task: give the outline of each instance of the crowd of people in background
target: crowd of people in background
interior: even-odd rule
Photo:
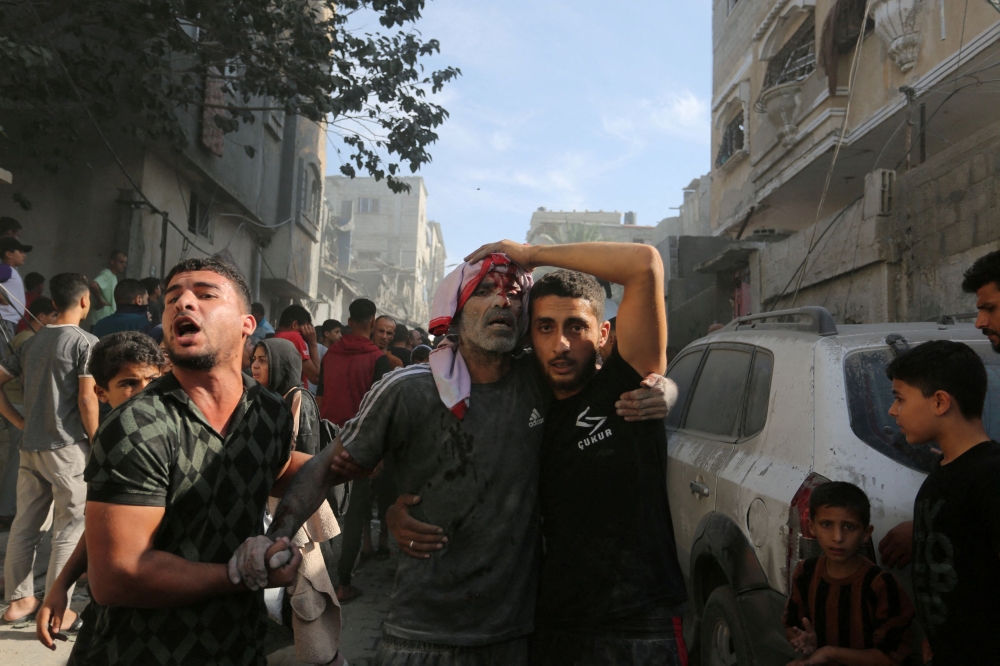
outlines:
[[[67,608],[75,582],[88,571],[83,523],[87,491],[84,471],[98,424],[115,408],[172,368],[162,330],[165,284],[157,277],[127,278],[128,254],[113,249],[106,267],[89,281],[83,274],[63,273],[47,278],[36,271],[21,275],[34,248],[21,242],[22,225],[14,218],[2,217],[0,221],[0,408],[9,436],[8,460],[0,484],[0,528],[10,530],[1,586],[8,602],[2,621],[15,622],[44,612],[50,637],[80,631],[87,623]],[[312,455],[320,449],[320,406],[323,400],[324,367],[332,366],[324,375],[332,380],[328,395],[341,396],[344,383],[359,378],[342,374],[337,364],[361,337],[389,369],[410,364],[414,345],[426,351],[418,355],[425,363],[432,343],[422,328],[410,329],[386,315],[380,316],[376,338],[375,305],[361,298],[350,307],[371,313],[365,320],[349,320],[347,326],[332,318],[314,328],[310,311],[296,303],[280,311],[275,329],[260,302],[249,305],[255,328],[246,340],[242,362],[243,373],[286,398],[300,417],[296,429],[296,450]],[[51,528],[53,535],[43,606],[34,589],[34,563],[41,539]],[[345,604],[361,593],[349,584],[359,553],[347,548],[337,595]],[[366,540],[361,559],[374,556],[359,500],[350,516],[350,540]],[[373,371],[358,384],[358,399],[381,376]],[[383,528],[376,558],[386,556],[388,531]],[[388,489],[379,490],[383,510],[395,500]],[[342,426],[356,411],[356,405],[331,421]],[[338,409],[335,400],[329,400],[323,413]],[[355,496],[366,493],[360,483]]]
[[[76,632],[71,664],[259,663],[264,651],[259,622],[266,616],[292,624],[298,660],[339,666],[340,607],[364,594],[351,582],[359,561],[388,558],[390,532],[402,552],[376,663],[399,665],[492,663],[680,666],[688,660],[682,629],[688,594],[680,568],[664,476],[666,433],[659,423],[677,398],[666,379],[667,341],[660,259],[653,249],[636,244],[574,244],[531,248],[507,241],[482,247],[441,282],[429,329],[408,328],[364,298],[351,302],[346,324],[330,319],[317,326],[304,305],[287,305],[272,326],[236,268],[216,258],[184,260],[163,281],[127,279],[128,256],[117,250],[93,281],[77,273],[19,275],[33,248],[21,242],[18,221],[0,217],[0,410],[13,444],[0,494],[0,524],[11,530],[4,565],[5,623],[36,617],[38,637],[48,647]],[[992,664],[991,631],[1000,621],[1000,508],[992,484],[1000,470],[1000,447],[983,429],[983,406],[990,383],[982,360],[967,344],[933,340],[897,357],[888,367],[894,400],[890,413],[911,446],[938,445],[943,456],[916,496],[913,522],[896,526],[879,545],[884,566],[913,562],[913,600],[893,574],[865,557],[872,507],[861,488],[842,482],[822,484],[810,495],[809,524],[823,551],[793,571],[783,619],[798,665],[914,663],[911,622],[920,619],[925,664]],[[966,273],[963,290],[976,295],[979,327],[1000,353],[1000,251],[978,260]],[[41,539],[51,528],[53,539],[42,600],[35,593],[34,566]],[[600,278],[625,286],[617,315],[606,322]],[[93,599],[79,616],[69,608],[75,584],[86,574]],[[328,575],[323,552],[343,528],[336,586]],[[558,268],[533,284],[530,271],[543,265]],[[373,508],[380,524],[377,542],[371,536]]]

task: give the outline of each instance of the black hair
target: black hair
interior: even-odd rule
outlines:
[[[312,320],[311,314],[304,306],[297,304],[292,304],[284,309],[280,316],[278,324],[279,328],[284,328],[291,327],[293,323],[306,324],[311,324]]]
[[[81,296],[89,291],[89,284],[85,275],[78,273],[61,273],[52,277],[49,283],[49,289],[53,301],[58,311],[63,312],[75,305]]]
[[[42,296],[37,296],[27,309],[30,314],[36,317],[52,314],[56,312],[56,307],[52,299]]]
[[[193,258],[182,261],[173,267],[167,276],[165,283],[168,287],[174,277],[179,274],[198,271],[206,271],[215,273],[225,278],[231,282],[240,298],[244,313],[248,312],[250,307],[250,289],[245,279],[238,269],[234,265],[213,256],[202,258]]]
[[[962,286],[963,292],[974,293],[987,284],[992,282],[1000,290],[1000,250],[985,255],[974,262],[970,268],[965,271]]]
[[[334,330],[339,329],[343,330],[343,326],[340,321],[333,319],[328,319],[323,322],[321,329],[324,333]]]
[[[924,397],[929,397],[939,390],[949,394],[957,404],[962,415],[968,420],[981,418],[988,387],[988,377],[983,361],[973,349],[964,343],[947,340],[932,340],[919,345],[895,358],[887,367],[886,374],[890,380],[897,379],[919,389]]]
[[[0,217],[0,237],[5,236],[10,233],[17,233],[22,230],[22,226],[19,221],[12,217],[8,216]]]
[[[823,507],[842,508],[854,513],[865,528],[870,524],[871,505],[869,499],[863,490],[854,484],[846,482],[828,482],[815,487],[810,496],[809,506],[810,518],[815,521],[818,510]]]
[[[147,334],[137,331],[123,331],[105,336],[93,347],[87,369],[93,376],[96,384],[107,390],[111,381],[123,367],[130,364],[161,367],[164,362],[164,357],[157,343]]]
[[[114,259],[119,256],[125,256],[127,259],[127,253],[119,249],[113,249],[109,256],[109,261]]]
[[[370,321],[375,317],[377,310],[376,305],[371,300],[362,298],[352,302],[349,307],[349,313],[350,319],[359,324],[363,324]]]
[[[415,346],[411,354],[411,362],[415,364],[428,360],[430,354],[432,350],[428,345],[421,345]]]
[[[30,291],[36,288],[36,287],[45,283],[45,279],[43,275],[37,272],[29,272],[24,279],[24,287],[26,291]]]
[[[251,313],[255,314],[259,314],[262,318],[265,314],[265,310],[264,305],[258,302],[251,303],[250,309]]]
[[[599,322],[603,322],[605,294],[604,290],[596,278],[588,274],[564,269],[560,269],[545,275],[533,285],[530,294],[530,303],[534,303],[540,298],[547,296],[554,296],[566,298],[579,298],[588,301]]]
[[[127,278],[118,282],[114,290],[114,298],[115,302],[118,307],[128,304],[132,304],[135,299],[147,294],[146,288],[139,280]]]
[[[392,341],[394,343],[400,342],[404,343],[404,344],[408,342],[409,334],[407,327],[403,324],[397,322],[396,328],[394,334]]]
[[[157,289],[162,289],[162,284],[158,277],[147,277],[140,280],[150,298],[152,298]]]

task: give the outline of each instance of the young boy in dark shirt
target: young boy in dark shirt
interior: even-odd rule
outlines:
[[[951,341],[929,341],[896,358],[887,368],[895,399],[889,412],[910,445],[937,444],[943,455],[940,465],[931,471],[918,492],[915,503],[912,572],[916,608],[936,666],[996,664],[999,660],[995,634],[1000,626],[1000,494],[996,486],[1000,473],[1000,444],[991,440],[983,428],[982,415],[988,384],[986,369],[979,356],[967,345]]]
[[[823,551],[821,556],[802,561],[795,571],[783,619],[790,644],[806,658],[792,665],[831,664],[889,666],[901,664],[910,651],[909,626],[915,614],[910,600],[893,575],[882,570],[862,554],[861,549],[871,536],[870,503],[864,492],[852,483],[830,482],[816,487],[810,498],[810,527]]]

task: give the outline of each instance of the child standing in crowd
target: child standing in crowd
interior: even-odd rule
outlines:
[[[996,631],[1000,624],[1000,495],[995,484],[1000,475],[1000,443],[990,441],[981,421],[989,381],[983,361],[969,346],[953,341],[929,341],[894,359],[887,369],[895,399],[889,412],[910,445],[938,445],[943,455],[940,465],[934,468],[922,484],[915,501],[912,576],[917,612],[933,656],[933,666],[965,666],[997,663]]]
[[[861,549],[871,536],[870,503],[864,492],[852,483],[830,482],[815,488],[810,499],[810,527],[823,551],[821,556],[801,562],[794,573],[783,619],[791,645],[804,657],[793,665],[838,664],[890,666],[901,664],[910,651],[909,626],[915,614],[910,600],[893,575],[882,570],[862,554]]]
[[[148,335],[135,331],[128,331],[110,334],[94,346],[89,364],[89,370],[95,380],[95,392],[99,400],[114,409],[142,390],[159,375],[164,359],[159,347]],[[87,556],[84,536],[81,536],[76,548],[45,597],[36,618],[36,636],[47,647],[55,651],[54,637],[64,629],[63,622],[69,603],[69,591],[87,570]],[[74,627],[80,632],[76,642],[84,651],[89,642],[89,636],[93,629],[94,610],[89,605],[81,615],[81,622]]]
[[[46,588],[50,587],[74,549],[84,528],[84,505],[87,489],[83,474],[98,421],[98,408],[88,367],[92,346],[98,340],[78,327],[91,307],[87,279],[81,274],[64,273],[54,276],[50,283],[53,300],[58,311],[55,323],[43,328],[26,342],[19,352],[8,357],[0,365],[0,386],[20,376],[23,386],[24,416],[15,409],[4,392],[0,392],[0,413],[22,432],[17,489],[18,510],[12,525],[5,562],[6,597],[11,603],[4,615],[4,620],[13,621],[34,613],[39,603],[34,593],[34,564],[36,553],[51,517],[53,533]]]

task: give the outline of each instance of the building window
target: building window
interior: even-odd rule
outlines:
[[[724,131],[715,163],[716,168],[723,166],[731,157],[744,148],[744,112],[741,110],[738,114],[726,127]]]
[[[816,67],[815,36],[815,20],[811,14],[785,44],[769,61],[762,90],[766,90],[779,85],[803,80],[815,71]]]
[[[740,0],[727,0],[727,15],[732,12],[735,8],[739,1]]]
[[[192,192],[190,198],[188,216],[188,231],[198,236],[206,238],[212,243],[212,231],[211,220],[208,207],[200,198],[196,193]]]
[[[282,140],[285,113],[284,109],[276,108],[269,108],[277,103],[273,98],[265,98],[263,117],[265,127],[272,133],[273,137],[279,141]]]
[[[358,213],[369,214],[379,214],[379,200],[374,198],[365,198],[363,197],[358,199]]]
[[[380,259],[381,252],[371,251],[359,251],[358,254],[359,259],[365,261],[374,261]]]

